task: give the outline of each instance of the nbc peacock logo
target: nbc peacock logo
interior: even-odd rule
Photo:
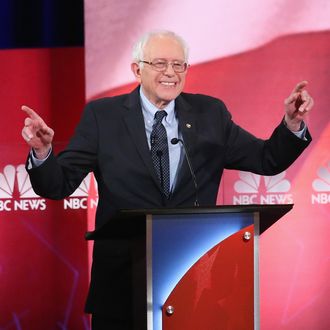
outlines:
[[[89,173],[84,179],[74,193],[69,196],[68,198],[64,199],[63,203],[64,209],[92,209],[96,208],[98,203],[97,184],[93,174]]]
[[[0,172],[0,211],[23,211],[40,210],[42,211],[46,209],[46,203],[45,199],[40,198],[33,190],[27,173],[23,164],[16,166],[9,164],[4,167],[2,172]]]
[[[327,165],[328,166],[322,166],[318,169],[317,174],[317,178],[313,179],[312,185],[314,192],[311,196],[311,200],[312,204],[329,204],[330,202],[330,160]]]
[[[274,176],[262,176],[248,172],[239,171],[239,179],[234,184],[234,189],[237,194],[233,196],[233,205],[242,204],[289,204],[293,203],[293,198],[291,192],[290,194],[291,185],[290,181],[285,178],[286,174],[286,171]]]

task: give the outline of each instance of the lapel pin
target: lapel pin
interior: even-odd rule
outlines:
[[[190,123],[186,123],[186,127],[189,128],[193,127],[192,126]]]

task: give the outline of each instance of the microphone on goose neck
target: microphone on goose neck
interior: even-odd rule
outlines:
[[[198,186],[195,174],[191,164],[190,160],[185,143],[183,139],[177,138],[172,138],[171,141],[172,144],[175,145],[179,143],[179,141],[182,145],[184,149],[185,153],[185,155],[188,165],[193,181],[195,189],[195,199],[194,206],[199,206],[198,197]]]

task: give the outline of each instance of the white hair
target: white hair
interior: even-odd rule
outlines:
[[[157,31],[152,31],[145,34],[140,37],[133,47],[132,56],[133,61],[137,63],[142,60],[144,60],[144,50],[146,45],[152,37],[170,37],[178,41],[181,46],[182,46],[184,53],[185,61],[188,62],[189,52],[189,48],[186,42],[182,37],[171,31],[165,30],[155,30]]]

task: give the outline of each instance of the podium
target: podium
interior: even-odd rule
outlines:
[[[160,209],[123,210],[103,226],[85,235],[87,240],[128,239],[136,241],[136,267],[132,267],[135,288],[134,299],[134,329],[161,330],[182,330],[259,329],[259,236],[292,208],[292,204],[285,205],[250,205]]]

